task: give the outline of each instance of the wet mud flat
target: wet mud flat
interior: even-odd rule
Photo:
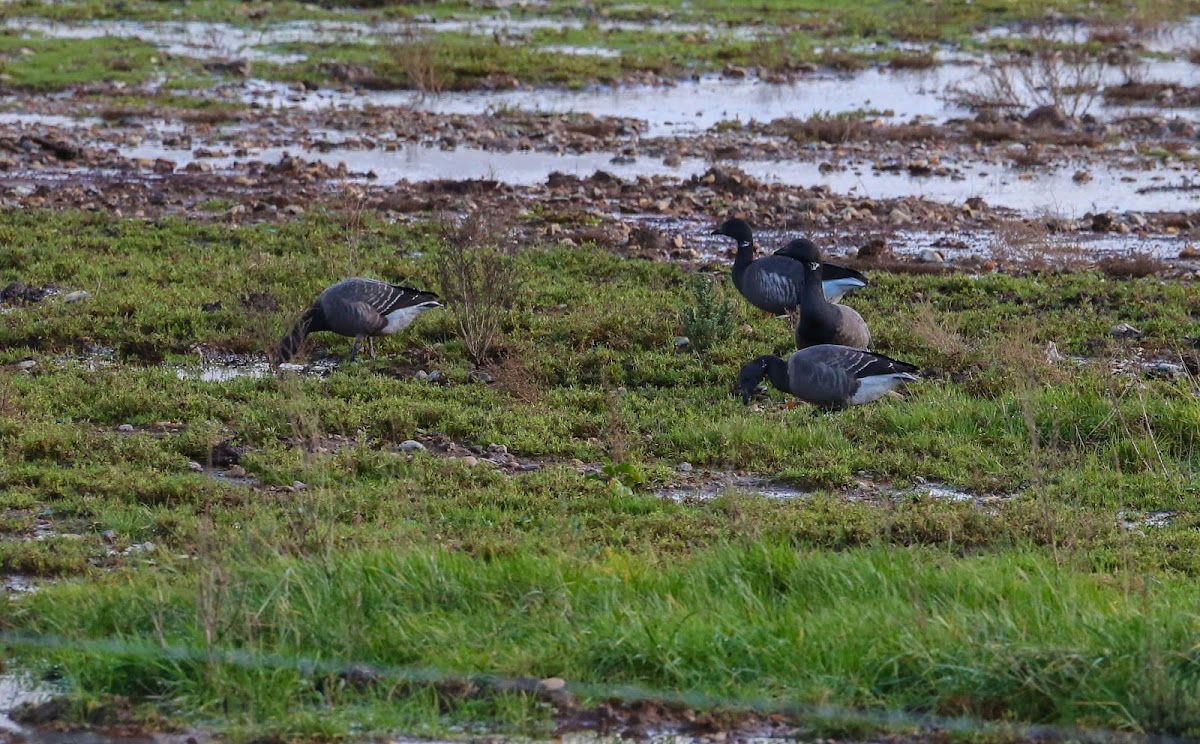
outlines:
[[[744,212],[765,230],[811,231],[843,253],[882,237],[900,254],[916,256],[930,248],[949,261],[1016,236],[1048,246],[1071,244],[1080,257],[1142,252],[1190,268],[1200,209],[1200,180],[1192,160],[1197,133],[1186,108],[1082,119],[976,116],[941,103],[946,86],[931,85],[929,114],[805,118],[802,109],[787,117],[789,94],[759,80],[706,78],[664,89],[641,88],[575,93],[523,92],[510,103],[498,93],[469,93],[423,100],[368,92],[308,91],[252,81],[197,92],[230,103],[229,108],[187,110],[144,103],[133,108],[107,103],[129,91],[95,86],[71,96],[10,95],[0,118],[0,165],[8,175],[0,196],[12,207],[83,208],[154,219],[164,215],[237,222],[295,218],[308,209],[369,208],[399,220],[430,212],[486,209],[521,217],[521,228],[549,240],[591,241],[679,260],[712,258],[711,244],[696,239],[723,214]],[[637,106],[601,114],[607,102],[671,96],[685,88],[679,102],[739,91],[756,116],[725,108],[706,126],[680,130],[666,112],[637,117]],[[843,81],[870,75],[869,90],[908,92],[913,82],[897,73],[868,71]],[[815,97],[826,83],[819,76],[789,84]],[[541,203],[552,209],[550,220],[521,207]]]

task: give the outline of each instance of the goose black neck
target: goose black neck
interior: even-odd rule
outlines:
[[[738,245],[732,270],[732,277],[736,288],[740,289],[743,276],[750,265],[754,260],[755,248],[753,241],[748,237],[743,239],[738,239]]]
[[[820,263],[803,261],[804,281],[802,293],[802,312],[810,307],[827,303],[823,288],[823,270]]]
[[[788,375],[787,363],[782,359],[776,356],[768,356],[764,359],[766,366],[766,370],[767,376],[773,386],[779,391],[790,394],[790,383]]]
[[[306,337],[310,333],[329,329],[324,313],[319,305],[313,305],[303,315],[289,333],[281,340],[279,348],[279,356],[281,361],[288,361],[298,353]]]

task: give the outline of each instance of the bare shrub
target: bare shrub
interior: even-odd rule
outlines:
[[[488,364],[485,369],[495,378],[497,388],[505,392],[515,399],[524,403],[532,405],[539,403],[545,389],[546,381],[540,369],[535,363],[536,350],[524,345],[517,348],[510,349],[497,360]]]
[[[852,72],[860,70],[867,66],[867,62],[861,57],[854,54],[833,50],[829,50],[822,54],[817,61],[821,65],[836,71],[845,72]]]
[[[1048,214],[1042,221],[1004,222],[996,232],[996,239],[990,247],[992,259],[998,262],[1016,263],[1030,270],[1057,268],[1086,265],[1089,261],[1088,254],[1078,241],[1056,238],[1046,225],[1058,218]]]
[[[1043,158],[1041,147],[1036,143],[1031,143],[1026,146],[1024,150],[1016,151],[1009,154],[1009,157],[1015,167],[1022,168],[1030,168],[1046,164],[1047,161]]]
[[[1166,269],[1167,265],[1157,257],[1148,254],[1137,252],[1131,252],[1124,255],[1114,255],[1105,257],[1098,262],[1099,267],[1109,278],[1140,278],[1158,275]]]
[[[1032,51],[1012,53],[995,57],[982,74],[982,78],[975,87],[954,86],[948,89],[948,97],[954,103],[977,111],[996,110],[1015,112],[1037,107],[1053,106],[1069,118],[1084,115],[1100,94],[1105,67],[1109,61],[1081,46],[1058,46],[1052,38],[1049,27],[1039,26],[1032,38]]]
[[[931,69],[937,66],[937,60],[931,53],[927,52],[901,54],[891,59],[888,65],[891,69],[904,70],[916,70]]]
[[[483,364],[500,335],[503,324],[509,318],[520,289],[520,280],[513,256],[501,247],[499,234],[488,218],[476,212],[457,225],[448,225],[443,228],[444,244],[437,257],[436,266],[442,296],[449,311],[453,313],[459,335],[472,359],[478,364]]]
[[[1059,363],[1059,354],[1048,345],[1053,340],[1040,335],[1037,320],[1024,318],[1014,321],[1001,333],[997,333],[980,341],[973,350],[979,365],[1011,383],[1018,383],[1033,387],[1066,381],[1071,375],[1070,370]]]
[[[422,95],[437,94],[443,91],[446,82],[437,65],[435,43],[431,40],[409,40],[393,44],[388,47],[388,53],[397,69],[404,73],[408,83]]]
[[[818,141],[832,144],[840,144],[851,141],[888,142],[920,142],[946,136],[945,132],[936,126],[920,124],[885,124],[876,119],[863,116],[844,116],[817,115],[805,119],[783,118],[772,121],[762,129],[766,133],[789,137],[798,142]]]
[[[938,315],[928,302],[918,305],[910,320],[910,328],[924,344],[938,354],[944,362],[959,363],[970,349],[969,344],[958,332],[959,319],[955,316],[947,314]]]

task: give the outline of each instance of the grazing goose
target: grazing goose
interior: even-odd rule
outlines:
[[[287,361],[297,354],[309,333],[327,331],[354,338],[349,360],[355,361],[364,338],[369,339],[369,351],[371,358],[375,358],[373,337],[394,334],[410,325],[419,315],[427,310],[441,306],[436,294],[367,278],[352,278],[337,283],[324,290],[307,310],[289,334],[281,340],[278,355],[280,361]]]
[[[744,403],[748,404],[759,383],[766,377],[775,388],[824,409],[839,410],[877,400],[902,382],[919,380],[914,374],[918,367],[882,355],[840,345],[821,344],[793,352],[786,363],[779,357],[768,355],[759,357],[743,365],[738,376],[738,385]]]
[[[805,277],[802,287],[799,318],[795,331],[796,346],[800,349],[820,344],[837,344],[859,349],[869,349],[871,341],[870,331],[860,314],[848,306],[829,304],[823,293],[823,266],[820,261],[820,250],[808,239],[792,240],[784,249],[789,260],[800,267]]]
[[[734,238],[738,246],[732,272],[733,284],[753,306],[775,315],[783,314],[800,304],[804,277],[803,271],[787,253],[786,247],[769,256],[754,260],[755,248],[750,226],[742,219],[729,219],[711,233]],[[868,284],[866,277],[859,272],[832,264],[824,264],[823,283],[826,298],[831,302],[837,303],[844,295]]]

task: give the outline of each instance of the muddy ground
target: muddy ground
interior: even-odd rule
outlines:
[[[574,91],[472,91],[431,96],[348,87],[315,89],[250,79],[170,95],[154,86],[88,84],[52,95],[11,89],[0,112],[0,197],[9,208],[91,209],[154,220],[169,215],[232,222],[291,219],[311,209],[368,210],[399,220],[482,209],[508,218],[518,240],[591,242],[635,255],[698,263],[727,260],[727,244],[706,237],[707,229],[729,213],[749,216],[771,245],[780,232],[813,233],[835,254],[920,259],[928,268],[1002,270],[1028,261],[1093,262],[1111,253],[1153,256],[1153,273],[1184,278],[1195,272],[1200,186],[1195,171],[1197,131],[1193,65],[1159,61],[1153,72],[1179,79],[1097,86],[1097,98],[1081,116],[1026,101],[1002,108],[981,105],[967,93],[987,84],[991,61],[976,59],[918,71],[874,67],[849,74],[815,68],[775,85],[743,69],[695,79]],[[901,102],[881,109],[878,100]]]

